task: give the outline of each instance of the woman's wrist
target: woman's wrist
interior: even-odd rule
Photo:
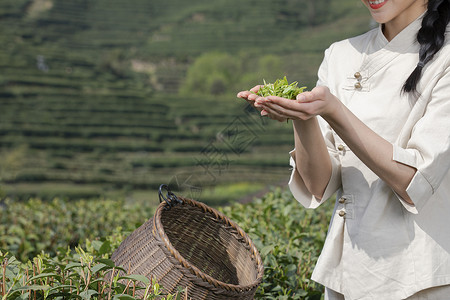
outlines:
[[[327,107],[329,108],[321,114],[321,117],[329,123],[330,125],[334,123],[338,123],[340,119],[342,119],[345,108],[341,101],[335,96],[331,94],[330,94],[333,98],[329,103],[331,104]]]
[[[306,120],[296,119],[298,120],[293,120],[293,124],[294,130],[298,136],[302,140],[307,142],[308,144],[312,140],[316,140],[317,138],[317,134],[321,134],[320,128],[318,124],[318,121],[316,117],[314,117]]]
[[[306,120],[298,119],[293,119],[293,125],[297,131],[297,132],[301,132],[305,130],[308,130],[308,126],[309,127],[315,126],[315,124],[317,121],[316,117],[313,117]]]

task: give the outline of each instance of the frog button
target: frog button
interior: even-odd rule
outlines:
[[[346,202],[346,198],[342,197],[338,200],[340,204],[344,204]]]
[[[343,151],[345,148],[343,147],[345,146],[341,144],[340,145],[339,144],[337,148],[339,151]]]
[[[356,72],[354,75],[354,77],[357,79],[359,79],[363,76],[359,73],[361,72]]]
[[[339,215],[340,217],[344,217],[346,214],[347,213],[343,210],[341,210],[340,212],[339,210]]]
[[[362,86],[360,82],[356,82],[358,83],[355,83],[354,87],[357,89],[361,89],[362,87]]]

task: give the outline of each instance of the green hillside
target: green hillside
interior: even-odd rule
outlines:
[[[224,203],[287,180],[289,170],[287,153],[292,147],[291,126],[262,119],[234,96],[236,92],[276,76],[284,75],[309,87],[314,85],[316,72],[326,47],[333,41],[364,32],[370,27],[369,16],[359,0],[283,0],[269,1],[237,0],[129,0],[1,0],[0,8],[0,198],[7,196],[17,199],[62,197],[72,199],[100,197],[148,198],[161,183],[170,183],[209,203]],[[226,53],[236,64],[231,75],[214,74],[218,79],[211,82],[213,87],[221,87],[221,92],[215,94],[216,89],[179,93],[196,60],[210,53]],[[228,84],[229,77],[235,80],[233,85]]]

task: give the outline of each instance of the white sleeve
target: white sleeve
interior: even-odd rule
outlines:
[[[409,205],[402,200],[397,194],[397,196],[407,210],[413,213],[419,213],[422,208],[439,187],[448,174],[450,167],[450,67],[445,72],[434,87],[424,115],[420,118],[413,128],[411,136],[405,149],[393,144],[393,160],[409,166],[414,167],[417,171],[408,186],[406,192],[413,202],[414,206]]]

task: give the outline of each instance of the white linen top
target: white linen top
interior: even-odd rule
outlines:
[[[448,225],[450,218],[450,46],[448,37],[445,45],[425,67],[418,86],[419,96],[401,93],[402,86],[417,64],[419,47],[415,37],[421,25],[421,16],[389,42],[382,33],[381,26],[360,36],[335,43],[325,51],[325,57],[320,67],[318,85],[326,86],[359,118],[374,131],[393,145],[393,160],[416,168],[416,172],[406,191],[416,206],[409,205],[397,196],[390,187],[362,163],[323,119],[319,119],[332,163],[332,175],[322,199],[318,200],[308,192],[295,166],[295,152],[291,152],[291,165],[293,169],[289,183],[290,190],[296,199],[306,208],[316,208],[336,192],[336,203],[324,246],[312,276],[313,280],[345,295],[345,299],[403,299],[423,289],[435,286],[450,284],[450,229]]]

